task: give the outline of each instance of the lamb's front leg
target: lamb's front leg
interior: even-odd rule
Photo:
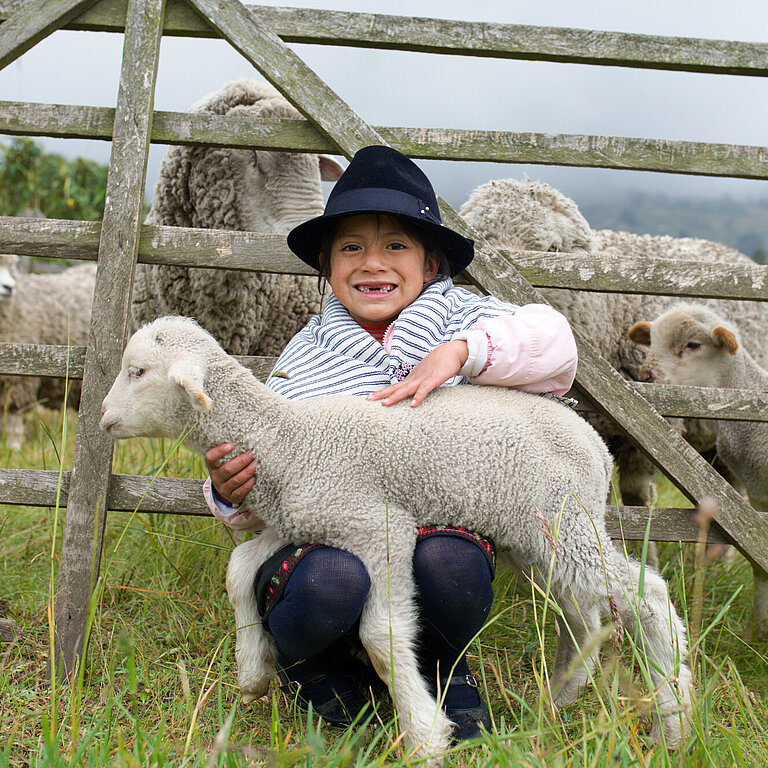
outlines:
[[[234,610],[236,627],[236,659],[238,671],[238,682],[245,704],[265,695],[275,671],[276,652],[272,636],[264,629],[256,607],[255,582],[256,573],[261,565],[287,542],[272,529],[267,528],[255,538],[239,545],[232,551],[227,571],[227,589],[230,602]]]
[[[435,755],[445,752],[450,746],[451,722],[445,715],[429,692],[419,670],[415,649],[418,632],[418,624],[414,600],[415,588],[412,576],[412,555],[408,552],[406,556],[391,557],[388,574],[386,562],[365,562],[371,581],[371,588],[360,620],[360,638],[378,674],[388,687],[397,713],[399,729],[405,732],[405,742],[409,748],[423,755]]]

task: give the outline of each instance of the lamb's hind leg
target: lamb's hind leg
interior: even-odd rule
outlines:
[[[595,606],[578,606],[572,594],[562,599],[565,604],[560,606],[563,613],[563,618],[558,617],[558,635],[552,683],[555,705],[565,706],[574,702],[586,686],[595,667],[599,650],[599,638],[601,630],[599,614]]]
[[[414,588],[410,561],[397,562],[393,558],[390,562],[389,581],[385,563],[365,563],[371,579],[371,587],[360,622],[360,638],[378,674],[390,689],[399,721],[399,728],[405,732],[405,743],[421,755],[435,755],[446,751],[450,746],[451,724],[430,694],[420,673],[414,648],[418,630],[414,600]]]
[[[645,570],[643,599],[638,604],[637,595],[641,565],[636,562],[620,562],[609,565],[612,593],[625,626],[635,634],[639,648],[648,659],[649,673],[656,691],[656,704],[658,713],[651,736],[652,740],[658,740],[662,728],[667,747],[674,747],[684,738],[688,730],[692,695],[692,675],[684,660],[687,654],[687,642],[685,628],[670,600],[666,583],[657,573],[649,568]]]

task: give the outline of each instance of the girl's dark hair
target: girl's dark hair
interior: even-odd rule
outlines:
[[[390,214],[375,214],[377,218],[377,224],[381,226],[381,217],[386,215],[397,220],[399,224],[407,235],[418,242],[424,248],[425,256],[430,255],[437,257],[439,274],[451,275],[451,267],[434,238],[426,231],[409,221]],[[327,280],[330,276],[330,264],[333,244],[340,224],[343,219],[339,219],[328,226],[322,233],[318,258],[320,269],[318,280],[319,291],[323,280]]]

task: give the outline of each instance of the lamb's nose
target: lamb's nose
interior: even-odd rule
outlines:
[[[641,369],[639,373],[639,381],[646,382],[650,383],[654,381],[655,377],[652,371],[648,370]]]

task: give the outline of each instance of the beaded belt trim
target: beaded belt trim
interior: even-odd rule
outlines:
[[[477,545],[484,553],[489,564],[492,574],[495,574],[496,560],[496,552],[494,543],[491,539],[480,534],[480,533],[463,528],[446,525],[429,525],[419,527],[417,537],[417,541],[421,541],[430,537],[443,535],[460,537],[470,541]]]

